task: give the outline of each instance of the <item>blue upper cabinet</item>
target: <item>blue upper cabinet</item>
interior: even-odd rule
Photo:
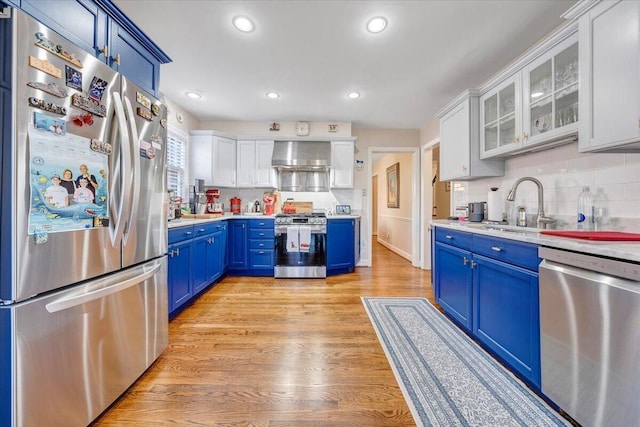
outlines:
[[[83,49],[107,64],[150,93],[159,96],[159,73],[161,64],[171,62],[170,58],[142,32],[109,0],[20,0],[21,9]]]
[[[22,10],[29,14],[45,25],[59,33],[84,50],[103,60],[106,58],[99,56],[101,49],[107,45],[107,14],[93,2],[89,0],[51,0],[47,1],[37,0],[22,0],[21,5]]]

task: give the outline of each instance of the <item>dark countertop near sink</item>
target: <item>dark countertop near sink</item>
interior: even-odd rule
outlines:
[[[446,220],[433,220],[432,226],[447,228],[490,236],[532,243],[537,245],[608,257],[640,263],[640,242],[598,241],[588,241],[577,239],[540,234],[541,229],[503,225],[491,225],[487,224]]]

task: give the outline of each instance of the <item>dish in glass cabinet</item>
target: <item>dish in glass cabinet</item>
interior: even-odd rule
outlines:
[[[546,132],[549,128],[550,125],[548,117],[545,115],[546,116],[542,116],[537,119],[536,120],[534,125],[537,130],[542,133],[542,132]]]

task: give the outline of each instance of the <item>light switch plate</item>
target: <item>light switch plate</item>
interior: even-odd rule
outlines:
[[[5,8],[0,8],[0,19],[7,19],[11,17],[11,9],[8,7],[3,7]]]

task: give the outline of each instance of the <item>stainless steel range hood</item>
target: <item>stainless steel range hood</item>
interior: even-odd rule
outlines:
[[[327,141],[275,141],[272,159],[272,166],[278,169],[310,170],[314,171],[330,169],[331,164],[331,143]]]
[[[301,191],[318,192],[328,192],[331,161],[331,143],[327,141],[275,141],[272,159],[272,166],[278,170],[278,190],[297,192]]]

